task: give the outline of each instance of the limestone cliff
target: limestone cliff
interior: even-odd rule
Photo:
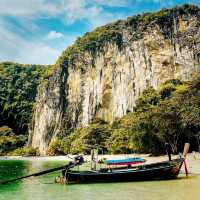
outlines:
[[[112,122],[115,118],[120,117],[133,110],[137,98],[148,85],[157,88],[159,84],[169,79],[181,79],[185,80],[189,79],[192,73],[200,69],[200,10],[198,7],[185,5],[174,9],[166,9],[156,13],[149,13],[128,18],[127,20],[116,22],[99,28],[77,40],[74,45],[65,50],[55,65],[55,71],[49,79],[46,85],[42,84],[39,89],[34,115],[30,129],[29,140],[29,145],[39,148],[41,154],[45,154],[51,140],[58,134],[64,134],[79,126],[86,126],[93,119],[97,117]]]

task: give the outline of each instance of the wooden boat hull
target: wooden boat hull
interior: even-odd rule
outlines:
[[[181,159],[176,159],[169,162],[169,161],[151,164],[142,165],[137,168],[132,168],[116,169],[108,170],[110,169],[105,169],[97,171],[81,171],[83,172],[73,171],[63,172],[63,178],[65,183],[82,183],[103,182],[113,182],[134,181],[143,181],[147,180],[164,179],[173,179],[177,177],[184,160],[183,158],[179,158]]]

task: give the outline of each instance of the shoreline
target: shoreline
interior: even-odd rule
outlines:
[[[68,155],[70,156],[64,155],[60,155],[62,156],[36,156],[32,157],[16,156],[0,156],[0,161],[5,160],[15,160],[34,161],[69,161],[71,160],[70,157],[72,158],[76,155]],[[168,158],[166,155],[158,156],[150,156],[150,154],[119,154],[117,155],[98,155],[98,159],[106,158],[109,159],[119,158],[136,157],[141,157],[147,160],[145,164],[147,164],[156,162],[160,162],[168,160]],[[194,152],[196,153],[189,153],[187,156],[186,161],[189,173],[193,174],[197,174],[200,175],[200,153]],[[86,161],[90,161],[91,157],[90,155],[84,155],[84,160]],[[180,156],[178,155],[174,155],[173,154],[172,159],[178,158]],[[184,172],[184,166],[183,164],[181,171],[183,174]]]
[[[0,160],[23,160],[36,161],[34,160],[43,161],[70,161],[71,159],[72,158],[76,156],[77,155],[73,155],[70,154],[66,155],[48,156],[0,156]],[[158,156],[150,156],[150,154],[112,154],[114,155],[110,154],[101,155],[102,154],[98,155],[98,159],[106,158],[107,159],[123,158],[134,157],[142,157],[146,159],[148,161],[146,162],[157,160],[164,161],[162,160],[167,160],[168,157],[166,155]],[[83,155],[85,161],[90,161],[91,157],[91,155]],[[173,155],[172,158],[176,158],[179,156],[177,155]]]
[[[61,161],[70,160],[77,155],[67,154],[69,155],[46,156],[0,156],[0,160],[31,160],[52,161]],[[100,154],[99,156],[98,154],[98,159],[106,158],[107,159],[123,158],[136,157],[141,157],[145,158],[148,162],[156,161],[155,162],[161,161],[168,160],[168,156],[167,155],[153,156],[149,155],[151,154],[106,154],[104,155]],[[188,153],[187,156],[186,160],[200,160],[200,153],[196,152],[195,154],[193,153]],[[83,155],[84,159],[87,161],[89,161],[91,157],[90,155]],[[172,159],[178,158],[179,156],[177,153],[176,155],[172,155]]]

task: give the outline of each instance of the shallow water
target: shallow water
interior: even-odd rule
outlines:
[[[164,200],[168,199],[173,200],[200,200],[200,175],[192,175],[188,178],[181,174],[178,179],[174,180],[160,181],[134,182],[123,183],[93,184],[62,185],[54,183],[54,179],[60,172],[55,172],[53,173],[38,177],[33,177],[19,181],[10,183],[6,185],[0,185],[0,200],[74,200],[119,200]],[[33,161],[11,160],[0,160],[0,180],[4,180],[51,168],[65,164],[64,162],[58,161]]]

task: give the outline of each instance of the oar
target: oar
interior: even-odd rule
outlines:
[[[186,176],[188,176],[188,170],[186,162],[186,157],[189,150],[190,144],[189,143],[185,143],[184,147],[183,156],[184,160],[184,164],[185,172]]]
[[[24,176],[19,177],[12,179],[4,181],[1,181],[0,184],[6,184],[10,182],[12,182],[26,178],[34,176],[38,176],[42,175],[56,171],[63,169],[69,169],[77,165],[79,163],[70,162],[68,165],[62,166],[56,168],[50,169],[43,171],[31,174]]]

